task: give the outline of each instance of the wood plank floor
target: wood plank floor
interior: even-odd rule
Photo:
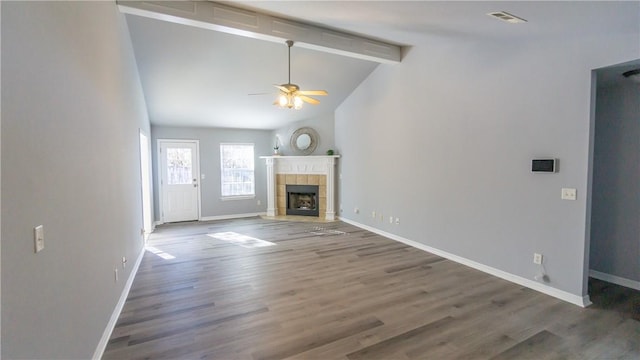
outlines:
[[[145,254],[126,303],[103,357],[108,359],[421,359],[640,359],[640,292],[594,280],[590,281],[592,306],[584,309],[341,222],[323,224],[252,218],[199,223],[166,225],[157,228],[148,243],[153,249]],[[274,246],[246,247],[265,244],[254,239],[272,242]]]

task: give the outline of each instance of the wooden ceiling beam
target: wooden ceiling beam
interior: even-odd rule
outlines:
[[[394,44],[386,43],[381,41],[291,20],[280,18],[265,14],[209,1],[128,1],[118,0],[117,4],[121,12],[180,24],[208,29],[241,36],[282,43],[287,40],[293,40],[297,46],[380,63],[399,63],[401,59],[401,47]]]

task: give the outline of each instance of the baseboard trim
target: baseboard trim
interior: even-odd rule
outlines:
[[[637,290],[640,290],[640,281],[636,281],[597,271],[591,269],[588,275],[596,279],[597,279],[615,284]]]
[[[346,218],[340,218],[340,220],[350,224],[413,247],[445,258],[461,264],[503,279],[526,287],[581,307],[592,305],[588,295],[580,296],[561,290],[497,269],[457,255],[452,254],[400,236],[366,225],[357,222]]]
[[[266,212],[261,212],[259,213],[251,213],[237,214],[225,215],[213,216],[201,217],[199,221],[205,221],[224,220],[231,219],[244,218],[251,217],[262,216],[266,215]]]
[[[145,252],[145,248],[143,247],[136,260],[122,292],[118,302],[105,329],[96,349],[91,359],[97,360],[101,359],[103,355],[109,340],[124,306],[125,303],[135,277]]]

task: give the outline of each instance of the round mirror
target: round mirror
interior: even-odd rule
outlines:
[[[303,150],[304,150],[308,149],[311,144],[311,138],[308,134],[304,133],[297,137],[296,142],[298,149]]]
[[[295,131],[292,135],[290,141],[290,145],[295,154],[300,155],[308,155],[312,153],[316,149],[318,141],[318,136],[317,132],[313,129],[308,127],[304,127]]]

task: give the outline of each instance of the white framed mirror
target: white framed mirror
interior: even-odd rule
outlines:
[[[304,127],[296,130],[292,135],[290,141],[290,146],[293,151],[296,155],[308,155],[312,153],[316,148],[318,143],[319,137],[316,131],[309,127]]]

